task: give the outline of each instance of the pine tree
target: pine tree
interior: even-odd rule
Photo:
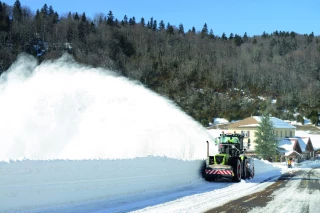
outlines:
[[[232,40],[234,38],[234,34],[232,33],[230,33],[229,40]]]
[[[141,26],[144,27],[145,27],[145,20],[142,16],[140,23]]]
[[[157,29],[157,21],[155,20],[154,19],[152,29],[155,30]]]
[[[243,42],[248,42],[248,37],[246,31],[243,36]]]
[[[225,33],[223,32],[222,36],[220,37],[224,40],[227,40],[227,37]]]
[[[193,26],[191,31],[192,31],[193,34],[197,33],[196,32],[196,30],[194,26]]]
[[[127,25],[128,23],[128,18],[125,14],[123,21],[124,25]]]
[[[159,30],[164,30],[165,28],[165,24],[163,20],[161,20],[159,24]]]
[[[111,26],[114,24],[114,16],[111,10],[110,10],[107,16],[107,24]]]
[[[78,13],[76,12],[74,16],[74,20],[79,21],[80,18],[79,17]]]
[[[16,0],[14,4],[13,11],[13,20],[19,22],[21,22],[22,18],[22,11],[21,4],[19,0]]]
[[[184,29],[183,24],[181,24],[179,25],[179,29],[178,33],[180,34],[184,34]]]
[[[44,17],[47,17],[49,14],[49,10],[47,4],[44,4],[44,5],[41,10],[40,12],[42,13]]]
[[[133,17],[129,19],[129,25],[132,26],[136,24],[136,21],[134,15]]]
[[[153,17],[151,17],[150,22],[149,21],[150,25],[148,26],[151,30],[153,27]]]
[[[212,38],[214,38],[214,34],[212,29],[210,29],[209,37]]]
[[[256,143],[255,149],[256,153],[264,159],[268,159],[273,156],[276,155],[278,147],[278,141],[274,134],[274,128],[269,116],[268,113],[264,113],[259,124],[258,129],[255,133],[256,139],[255,143]]]
[[[169,22],[167,25],[167,33],[173,35],[174,34],[174,30],[173,26],[169,25],[171,24]]]
[[[7,31],[9,30],[7,20],[7,16],[8,16],[7,14],[6,5],[0,1],[0,32],[3,31]]]
[[[208,28],[206,22],[203,27],[201,32],[201,36],[202,38],[207,35],[208,35]]]
[[[235,35],[234,39],[235,37],[234,41],[237,46],[239,46],[243,43],[243,39],[241,38],[242,37],[236,34]]]

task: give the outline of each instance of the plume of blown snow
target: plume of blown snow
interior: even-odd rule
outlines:
[[[39,66],[36,59],[28,55],[21,55],[8,71],[3,74],[0,79],[0,115],[1,119],[0,126],[0,161],[27,159],[36,160],[65,159],[77,160],[86,159],[121,159],[152,156],[163,156],[171,158],[187,160],[204,159],[206,155],[206,140],[213,141],[214,140],[200,124],[187,115],[169,100],[151,91],[139,83],[117,75],[115,72],[99,68],[94,68],[76,63],[70,56],[66,55],[57,60],[42,62]]]

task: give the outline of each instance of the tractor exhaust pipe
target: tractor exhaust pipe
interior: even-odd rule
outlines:
[[[207,141],[206,140],[207,144],[207,157],[209,157],[209,142]]]

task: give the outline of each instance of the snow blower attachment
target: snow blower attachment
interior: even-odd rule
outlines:
[[[215,139],[215,142],[218,147],[219,154],[209,156],[209,143],[207,140],[207,156],[205,172],[205,179],[208,181],[214,181],[215,179],[228,178],[232,179],[233,182],[240,182],[241,179],[252,178],[254,177],[254,163],[253,159],[249,158],[245,155],[245,150],[243,146],[243,140],[244,136],[236,133],[232,134],[228,133],[226,134],[223,132],[219,137]]]

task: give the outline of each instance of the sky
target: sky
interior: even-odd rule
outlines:
[[[29,6],[32,11],[42,8],[44,4],[51,5],[60,16],[72,12],[81,14],[85,12],[87,17],[94,17],[95,14],[102,13],[106,15],[111,11],[117,20],[122,20],[125,15],[130,18],[135,17],[138,23],[143,16],[146,22],[152,18],[159,23],[162,19],[166,24],[169,23],[177,27],[182,23],[186,32],[194,26],[197,32],[201,30],[206,22],[209,30],[212,29],[214,34],[220,36],[224,33],[228,36],[232,33],[243,36],[245,32],[250,37],[257,35],[262,35],[263,32],[272,33],[277,30],[280,31],[293,31],[300,34],[309,34],[313,32],[316,36],[320,34],[318,23],[320,19],[320,15],[318,11],[320,7],[320,1],[316,0],[309,0],[305,1],[297,0],[270,0],[266,1],[248,0],[238,1],[240,0],[219,1],[205,0],[201,1],[183,0],[174,0],[151,1],[141,0],[133,1],[125,0],[119,1],[101,0],[79,1],[51,0],[20,0],[21,4]],[[4,2],[10,5],[14,4],[15,0],[4,0]]]
[[[0,127],[2,131],[0,135],[0,212],[49,212],[53,213],[64,212],[94,213],[119,212],[187,212],[194,213],[203,212],[226,202],[263,189],[272,184],[282,173],[290,171],[284,163],[274,164],[260,160],[254,160],[255,175],[253,179],[243,180],[239,183],[225,182],[206,182],[201,176],[201,170],[206,154],[206,139],[210,144],[210,154],[218,153],[212,139],[220,134],[221,130],[207,130],[183,112],[167,99],[149,90],[138,83],[117,75],[113,71],[90,67],[75,63],[68,55],[52,61],[44,61],[39,65],[34,57],[22,53],[8,71],[0,75]],[[308,168],[319,165],[319,161],[309,161],[300,165],[294,163],[294,169]],[[319,203],[319,197],[305,190],[301,192],[307,198],[308,202]],[[289,188],[287,193],[296,194],[295,188]],[[311,208],[310,212],[318,211]]]

